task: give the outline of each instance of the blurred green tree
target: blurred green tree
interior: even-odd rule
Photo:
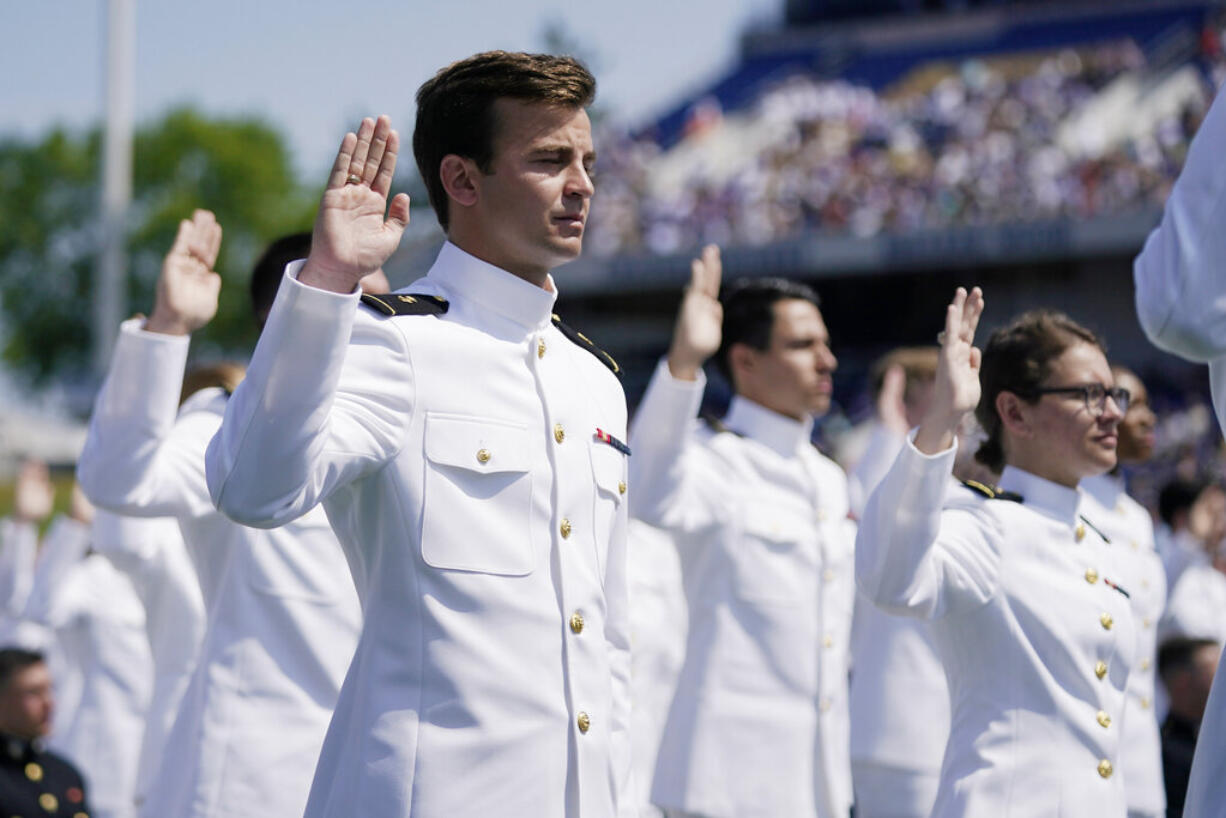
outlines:
[[[247,279],[252,264],[267,242],[285,233],[310,229],[318,193],[299,186],[283,136],[268,124],[255,118],[211,118],[190,109],[178,109],[138,129],[134,143],[133,198],[128,220],[128,313],[149,311],[162,258],[171,245],[179,221],[199,206],[214,211],[225,232],[217,268],[224,280],[218,317],[195,338],[196,355],[215,356],[249,350],[256,334],[248,303]],[[81,135],[58,130],[34,142],[0,139],[0,307],[3,311],[3,358],[17,374],[38,385],[55,378],[77,378],[88,374],[91,357],[92,284],[101,235],[99,214],[101,135],[97,128]]]

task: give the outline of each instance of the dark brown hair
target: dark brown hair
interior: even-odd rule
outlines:
[[[720,373],[734,389],[736,385],[732,377],[731,348],[738,343],[763,351],[769,349],[775,320],[775,303],[790,299],[797,299],[807,301],[820,308],[820,301],[816,292],[806,284],[781,278],[768,277],[752,279],[745,278],[734,281],[725,289],[720,299],[723,311],[721,343],[715,358],[715,365]]]
[[[590,104],[595,95],[596,80],[583,65],[571,57],[498,51],[479,53],[445,67],[419,88],[416,98],[418,107],[413,142],[414,156],[440,225],[447,231],[449,224],[448,197],[441,181],[440,168],[443,157],[453,154],[473,160],[483,173],[488,173],[494,153],[494,142],[497,131],[494,103],[501,98],[565,107],[582,108]]]
[[[975,414],[987,437],[975,454],[975,459],[998,474],[1005,466],[1005,456],[1002,437],[1002,423],[996,407],[997,396],[1002,392],[1011,392],[1027,402],[1036,402],[1040,397],[1037,393],[1049,375],[1052,362],[1069,348],[1079,343],[1092,344],[1105,352],[1105,346],[1095,334],[1063,313],[1046,309],[1039,309],[1020,314],[1010,324],[993,331],[984,349],[980,371],[981,396]]]

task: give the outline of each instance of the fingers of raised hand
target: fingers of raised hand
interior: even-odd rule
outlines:
[[[385,197],[389,194],[394,175],[399,149],[399,136],[397,131],[389,129],[386,136],[381,160],[373,173],[371,185],[373,190]],[[387,121],[387,117],[381,117],[379,122],[383,123]]]
[[[704,247],[700,255],[691,261],[691,274],[690,289],[714,299],[718,298],[722,272],[722,264],[718,246],[712,244]]]
[[[347,172],[348,176],[355,176],[365,182],[369,182],[364,175],[368,157],[371,151],[372,142],[375,132],[375,121],[368,117],[363,119],[357,133],[357,140]]]
[[[381,114],[375,122],[370,148],[361,174],[364,182],[373,187],[387,153],[391,133],[390,118]],[[393,150],[393,162],[395,152]]]
[[[339,188],[345,185],[357,143],[357,135],[349,131],[343,138],[329,176],[328,189]]]

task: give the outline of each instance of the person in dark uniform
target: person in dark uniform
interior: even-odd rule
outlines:
[[[17,648],[2,648],[0,652],[0,815],[15,818],[30,816],[69,816],[73,818],[88,818],[90,811],[87,805],[84,780],[78,770],[67,760],[46,750],[42,740],[51,730],[54,702],[52,682],[44,657],[40,653]]]

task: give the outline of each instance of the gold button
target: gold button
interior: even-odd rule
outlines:
[[[1086,534],[1086,526],[1082,523],[1078,522],[1074,530],[1075,540],[1080,543],[1084,538]]]
[[[587,733],[590,728],[590,724],[591,724],[589,715],[585,712],[580,712],[577,717],[577,725],[581,733]]]
[[[834,579],[835,573],[832,569],[827,568],[823,570],[822,576],[823,582],[829,582]]]
[[[1105,630],[1110,630],[1113,625],[1113,619],[1110,614],[1104,612],[1100,617],[1100,623]]]
[[[1152,703],[1149,697],[1142,697],[1140,701],[1142,708],[1148,710],[1151,706]]]
[[[832,704],[829,698],[823,697],[819,703],[819,710],[823,713],[828,712],[831,708]]]
[[[1094,672],[1098,679],[1103,679],[1108,671],[1108,667],[1105,662],[1100,660],[1096,663]]]
[[[571,630],[576,634],[581,633],[584,627],[584,619],[580,613],[576,612],[570,618],[569,623]]]
[[[619,481],[618,486],[618,490],[619,494],[624,495],[627,490],[627,485],[625,481]]]
[[[538,338],[537,350],[538,358],[543,358],[546,352],[546,344],[543,338]]]
[[[1151,660],[1147,658],[1141,661],[1140,666],[1141,671],[1148,671],[1151,666]]]
[[[825,648],[832,648],[834,643],[832,636],[826,635],[823,640],[823,644]]]
[[[819,509],[816,516],[818,521],[822,522],[826,521],[827,517],[827,512],[823,509]]]
[[[572,531],[572,525],[569,519],[565,518],[561,521],[560,530],[561,535],[564,539],[569,537]]]
[[[1143,589],[1148,589],[1150,586],[1150,581],[1147,579],[1143,578],[1141,582]]]
[[[1147,629],[1152,626],[1152,621],[1149,617],[1145,617],[1142,621],[1143,627]]]
[[[478,450],[476,457],[479,463],[484,464],[488,463],[491,458],[491,453],[486,449],[483,448]]]
[[[559,444],[563,442],[565,438],[565,431],[561,423],[555,424],[553,432],[555,440]]]
[[[44,775],[43,767],[33,761],[25,765],[24,771],[26,776],[30,781],[35,782],[41,781]]]
[[[1085,579],[1088,583],[1093,584],[1097,582],[1099,576],[1097,571],[1093,568],[1088,568],[1085,573]]]
[[[1110,716],[1105,711],[1099,710],[1096,716],[1097,722],[1104,728],[1108,728],[1112,721]]]
[[[55,812],[58,808],[58,799],[52,794],[48,793],[44,793],[39,796],[38,803],[46,812]]]
[[[1137,542],[1136,541],[1132,541],[1131,540],[1130,545],[1133,550],[1138,550],[1139,546]]]
[[[1113,765],[1109,760],[1104,759],[1099,762],[1097,769],[1098,773],[1102,778],[1106,779],[1110,778],[1113,773]]]

